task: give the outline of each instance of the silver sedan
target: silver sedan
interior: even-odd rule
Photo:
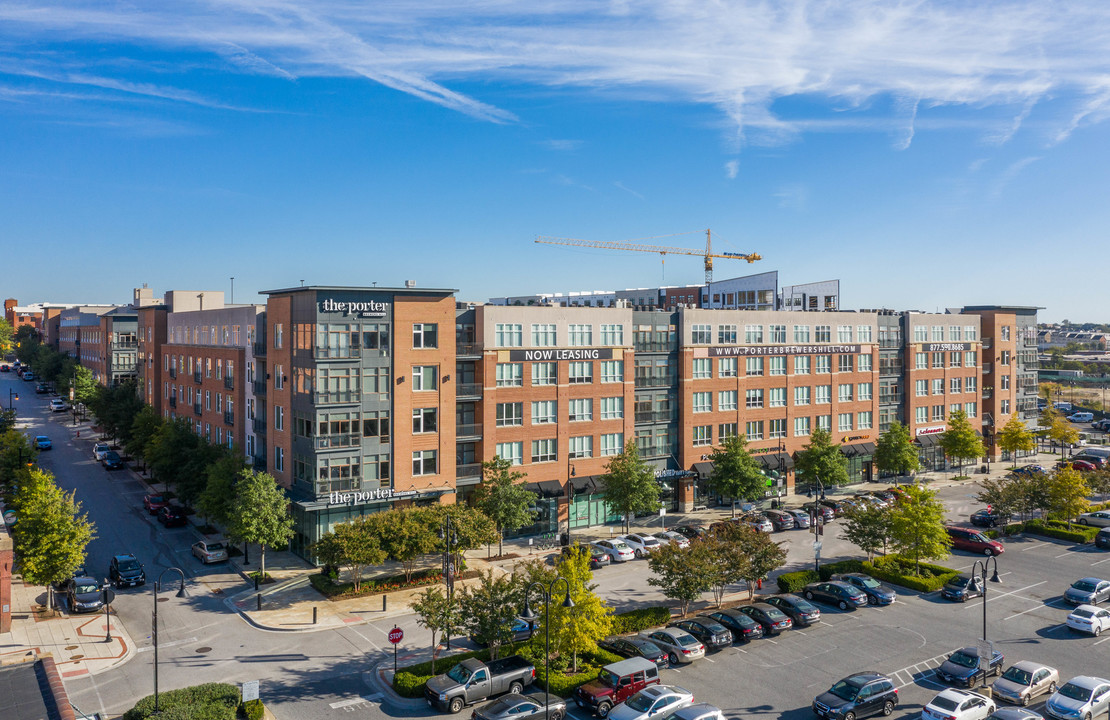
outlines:
[[[1007,669],[992,687],[996,696],[1009,702],[1025,706],[1036,696],[1046,693],[1051,694],[1056,691],[1060,679],[1057,669],[1029,661],[1021,661]]]

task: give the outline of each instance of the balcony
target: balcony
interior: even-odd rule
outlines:
[[[110,343],[110,349],[113,351],[118,351],[137,350],[138,346],[137,341],[122,341]]]
[[[321,436],[317,436],[313,438],[315,450],[323,450],[359,447],[361,443],[361,435],[357,433],[351,433],[349,434],[338,434]]]
[[[193,410],[194,414],[198,417],[202,415],[202,409],[200,403],[193,403]]]
[[[481,463],[470,463],[468,464],[460,464],[456,466],[456,479],[463,478],[467,478],[482,477],[482,467]]]
[[[993,344],[991,338],[984,338],[981,342],[981,346],[982,350],[990,350]]]
[[[234,377],[229,375],[225,377],[223,383],[225,389],[232,390],[234,389]]]
[[[455,434],[457,439],[480,437],[482,436],[482,423],[471,423],[469,424],[458,424],[456,427],[456,432]]]
[[[252,390],[255,395],[267,395],[267,387],[265,381],[254,381],[252,384]]]
[[[199,370],[193,373],[193,379],[196,384],[201,384],[203,380],[202,374]]]
[[[456,345],[456,357],[481,357],[482,353],[482,346],[474,343],[460,343]]]
[[[320,392],[312,393],[313,400],[313,404],[318,406],[323,405],[350,404],[359,402],[361,397],[360,393],[355,391],[338,391],[334,392]]]
[[[467,398],[481,398],[482,394],[482,385],[477,383],[460,383],[456,385],[456,399]]]
[[[669,387],[675,384],[672,378],[668,377],[656,377],[636,377],[634,383],[635,388]]]
[[[638,353],[668,353],[677,351],[677,341],[657,342],[640,342],[638,341],[634,343],[634,350]]]
[[[252,343],[252,354],[256,357],[266,357],[267,353],[267,347],[265,341]]]
[[[172,379],[176,379],[177,375],[176,367],[175,369],[171,367],[169,371],[169,377]]]
[[[878,345],[880,349],[897,349],[902,347],[902,341],[898,339],[892,339],[880,338]]]
[[[252,421],[252,428],[255,434],[265,436],[267,428],[267,426],[265,418],[255,417]]]
[[[234,413],[229,411],[224,411],[223,416],[224,424],[228,426],[234,426]]]
[[[317,360],[323,360],[334,359],[338,360],[357,359],[361,358],[361,349],[357,347],[321,347],[317,346],[313,348],[313,357]]]
[[[659,423],[670,422],[676,419],[676,414],[671,411],[650,411],[646,412],[636,412],[634,415],[634,423]]]
[[[172,408],[176,408],[177,405],[177,401],[175,396],[171,396],[169,399],[169,406]]]

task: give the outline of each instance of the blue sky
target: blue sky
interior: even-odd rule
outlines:
[[[658,256],[533,244],[538,235],[617,241],[660,236],[659,244],[703,248],[705,228],[713,228],[715,249],[762,254],[756,265],[716,261],[716,278],[778,269],[783,284],[840,278],[843,306],[932,310],[965,304],[1040,304],[1044,320],[1106,321],[1109,295],[1099,270],[1109,259],[1110,4],[1103,1],[900,2],[872,0],[563,2],[385,2],[262,0],[151,2],[0,0],[0,251],[24,272],[2,274],[0,294],[27,302],[127,302],[131,288],[228,290],[234,275],[236,302],[257,301],[256,291],[300,284],[402,285],[460,288],[460,298],[702,282],[701,258],[668,256],[664,273]]]

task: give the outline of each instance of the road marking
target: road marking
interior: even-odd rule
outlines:
[[[1110,558],[1108,558],[1092,563],[1092,566],[1102,564],[1102,563],[1110,561]]]
[[[363,697],[357,697],[346,700],[336,702],[329,705],[330,708],[337,709],[367,702]]]
[[[191,638],[168,642],[159,642],[159,649],[164,648],[178,646],[197,642],[196,636]],[[136,652],[148,652],[154,649],[153,645],[141,647],[136,649]]]
[[[1032,549],[1050,544],[1051,543],[1039,542],[1027,547],[1022,549],[1021,552],[1024,552]]]
[[[1047,581],[1042,581],[1013,591],[997,594],[991,594],[991,596],[987,598],[986,602],[1002,598],[1007,596],[1011,596],[1034,587],[1047,583]],[[964,605],[964,610],[975,609],[975,605],[971,604]],[[1019,596],[1019,598],[1033,601],[1033,600]]]
[[[1110,640],[1110,637],[1108,637],[1097,641],[1092,645],[1097,645],[1107,641],[1108,640]]]
[[[776,640],[769,638],[765,638],[766,641],[776,645],[779,644]]]
[[[715,662],[716,661],[711,658],[705,657],[705,658],[708,662],[715,663]]]
[[[1026,610],[1014,614],[1003,618],[1004,621],[1016,617],[1018,617],[1027,613],[1040,609],[1046,605],[1042,605],[1040,606],[1036,606]]]

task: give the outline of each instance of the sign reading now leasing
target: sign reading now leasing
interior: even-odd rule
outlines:
[[[573,348],[567,349],[546,348],[542,349],[509,350],[510,361],[518,362],[529,361],[564,361],[603,360],[612,359],[614,351],[610,348]]]

